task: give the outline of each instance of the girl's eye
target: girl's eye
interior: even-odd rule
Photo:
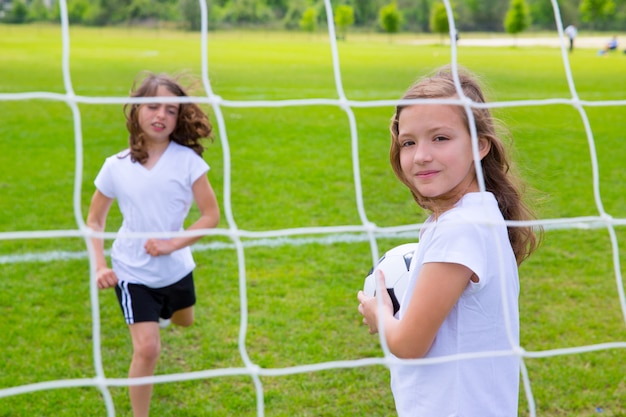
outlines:
[[[401,143],[401,147],[409,147],[415,144],[416,143],[412,140],[406,140],[402,142]]]
[[[443,136],[437,136],[433,138],[433,141],[438,142],[448,140],[448,138]]]

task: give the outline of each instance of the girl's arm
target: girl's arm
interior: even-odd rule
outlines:
[[[200,218],[186,229],[191,230],[213,228],[219,224],[220,215],[219,206],[214,192],[206,175],[203,175],[196,180],[192,186],[192,190],[194,198],[200,212]],[[187,236],[168,239],[148,239],[145,245],[146,252],[153,256],[166,255],[192,244],[198,240],[203,236]]]
[[[87,219],[87,226],[97,232],[103,232],[105,229],[107,216],[112,203],[113,199],[107,197],[98,190],[96,190],[92,198]],[[95,265],[97,276],[97,284],[100,289],[111,287],[117,284],[117,278],[114,272],[107,266],[107,262],[104,253],[104,243],[102,238],[91,238],[95,253]]]
[[[386,291],[379,292],[383,297],[383,308],[379,310],[377,301],[375,297],[368,297],[360,292],[359,298],[360,303],[359,310],[364,317],[364,322],[370,326],[370,333],[377,333],[378,314],[382,314],[385,336],[390,352],[401,358],[417,358],[424,357],[429,350],[441,325],[467,286],[473,274],[471,270],[463,265],[451,263],[425,263],[422,268],[408,306],[402,320],[396,320],[393,316],[393,312],[390,299]],[[384,277],[382,277],[379,288],[384,288]]]

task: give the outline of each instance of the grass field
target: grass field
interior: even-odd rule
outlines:
[[[72,111],[65,103],[51,100],[0,100],[0,277],[0,417],[53,417],[103,416],[107,414],[100,390],[91,387],[53,389],[2,397],[3,389],[40,382],[94,377],[89,267],[82,238],[6,238],[10,232],[77,229],[73,205],[75,150]],[[227,131],[219,133],[204,157],[212,168],[209,176],[225,211],[223,135],[227,134],[232,165],[232,212],[237,228],[250,231],[361,224],[356,202],[348,116],[339,106],[323,105],[291,107],[222,107]],[[355,296],[373,259],[365,236],[357,234],[294,236],[262,246],[255,239],[244,239],[248,322],[245,347],[252,362],[266,369],[383,356],[378,340],[361,325]],[[617,290],[611,242],[606,228],[548,229],[542,247],[521,269],[521,346],[529,352],[626,341],[626,326]],[[230,101],[337,98],[329,43],[323,34],[220,32],[209,34],[209,73],[214,93]],[[499,108],[493,111],[510,129],[516,163],[530,187],[530,195],[542,220],[599,215],[594,198],[590,149],[578,109],[564,104]],[[196,323],[189,329],[170,328],[163,332],[163,353],[156,372],[161,375],[244,366],[237,346],[241,319],[237,254],[224,236],[205,237],[195,253],[197,293]],[[153,30],[71,28],[71,82],[77,96],[125,97],[136,74],[142,70],[201,73],[199,34]],[[626,416],[626,349],[617,348],[577,354],[525,359],[538,416]],[[626,138],[625,134],[626,54],[597,57],[595,49],[577,49],[569,58],[578,95],[583,101],[622,100],[622,105],[583,107],[592,128],[599,169],[599,191],[603,209],[615,219],[626,219]],[[265,416],[388,416],[394,413],[387,368],[375,366],[262,377]],[[338,45],[343,85],[349,100],[396,100],[416,77],[450,61],[450,49],[435,38],[427,45],[411,44],[408,36],[392,38],[375,34],[350,36]],[[459,62],[484,77],[492,101],[571,98],[559,49],[544,47],[461,47],[458,51]],[[354,108],[359,138],[359,161],[366,218],[382,228],[421,223],[425,216],[394,177],[388,163],[388,125],[392,107]],[[60,28],[43,26],[0,26],[0,94],[39,91],[64,93]],[[154,416],[256,416],[256,391],[251,377],[234,375],[155,385],[153,404]],[[80,218],[85,217],[95,177],[105,157],[125,147],[127,138],[120,104],[80,104],[83,154]],[[112,290],[99,293],[103,368],[107,378],[126,378],[132,346]],[[110,387],[117,416],[131,416],[126,387]],[[399,234],[377,240],[381,251],[416,238]],[[626,233],[623,226],[617,228],[619,266],[624,274]],[[114,209],[107,230],[116,231],[121,217]],[[522,391],[519,415],[528,415],[528,401]],[[229,228],[224,215],[219,229]]]

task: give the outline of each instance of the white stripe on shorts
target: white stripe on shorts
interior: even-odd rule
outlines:
[[[118,285],[121,291],[121,304],[124,316],[127,324],[134,324],[134,318],[132,306],[132,299],[128,290],[128,282],[120,281]]]

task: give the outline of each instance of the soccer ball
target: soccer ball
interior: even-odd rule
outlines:
[[[396,315],[400,308],[400,300],[402,299],[407,288],[409,277],[409,267],[415,251],[419,243],[409,243],[398,246],[387,251],[377,262],[378,269],[382,270],[384,274],[387,290],[391,298],[394,309],[394,315]],[[375,268],[373,266],[365,279],[364,286],[364,293],[371,297],[375,295],[376,291],[376,279],[374,275]]]

